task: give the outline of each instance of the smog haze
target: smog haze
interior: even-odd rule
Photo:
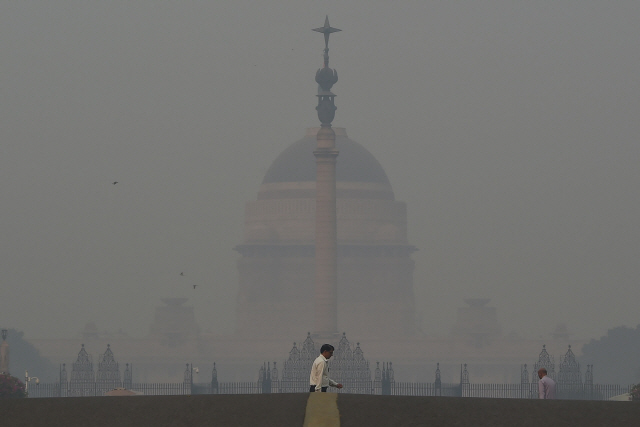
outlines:
[[[350,137],[367,148],[381,163],[392,184],[396,199],[407,203],[409,242],[416,246],[414,284],[420,327],[427,335],[448,335],[464,298],[490,298],[504,332],[532,338],[547,337],[560,322],[566,324],[573,337],[597,338],[614,326],[639,324],[640,230],[640,119],[640,3],[636,1],[443,2],[423,1],[296,1],[92,2],[59,0],[34,2],[4,2],[0,9],[0,102],[2,220],[0,326],[21,329],[28,338],[77,336],[87,322],[95,322],[99,330],[145,336],[162,297],[188,297],[202,330],[225,335],[234,331],[238,253],[232,249],[242,242],[244,203],[254,200],[265,172],[279,153],[317,124],[315,71],[322,66],[323,39],[311,30],[322,25],[327,14],[333,26],[343,30],[331,36],[331,65],[341,77],[333,90],[338,108],[333,126],[346,128]]]

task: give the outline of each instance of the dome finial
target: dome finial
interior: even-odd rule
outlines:
[[[334,28],[329,25],[328,15],[326,15],[324,26],[322,27],[316,28],[312,30],[318,32],[319,32],[324,34],[325,42],[325,48],[328,52],[328,45],[329,35],[334,32],[338,32],[342,30],[335,28]]]
[[[331,27],[327,16],[323,27],[313,29],[313,30],[324,34],[325,42],[325,47],[323,56],[324,60],[324,67],[317,70],[315,80],[318,84],[318,105],[316,108],[320,122],[322,127],[326,127],[330,128],[334,117],[336,108],[334,104],[334,95],[331,91],[332,86],[338,81],[337,70],[329,68],[328,42],[330,33],[341,31],[341,30]]]

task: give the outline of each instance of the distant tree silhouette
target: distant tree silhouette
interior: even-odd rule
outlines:
[[[9,368],[11,375],[16,377],[23,381],[25,370],[28,370],[30,376],[35,376],[39,378],[41,382],[52,382],[56,380],[58,375],[58,367],[54,366],[48,359],[43,358],[35,347],[24,339],[24,333],[15,329],[8,329],[7,340],[10,351],[10,364]]]
[[[623,326],[618,327],[608,330],[607,334],[599,339],[593,339],[582,348],[582,359],[585,364],[594,364],[594,383],[614,383],[627,385],[640,382],[640,342],[640,324],[635,329]]]

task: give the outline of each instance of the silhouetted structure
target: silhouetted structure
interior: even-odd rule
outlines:
[[[122,386],[119,365],[115,360],[114,356],[109,344],[107,344],[107,348],[101,360],[98,364],[98,369],[96,375],[96,386],[101,390],[105,391],[105,392]]]
[[[534,364],[532,372],[532,382],[537,384],[539,378],[537,373],[539,369],[544,368],[547,370],[547,375],[551,378],[555,380],[555,366],[552,355],[551,357],[546,349],[546,345],[543,345],[543,349],[539,354],[538,361]]]
[[[78,354],[77,359],[73,364],[69,386],[69,396],[75,396],[73,397],[95,395],[95,377],[91,355],[87,353],[83,343],[81,349]]]

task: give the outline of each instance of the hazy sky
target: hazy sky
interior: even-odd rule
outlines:
[[[398,199],[408,204],[410,242],[421,250],[414,254],[416,302],[427,334],[447,334],[455,321],[455,311],[465,297],[490,297],[506,333],[516,331],[524,337],[548,336],[557,323],[565,323],[575,337],[598,337],[614,326],[640,324],[640,167],[640,4],[637,0],[599,1],[301,1],[297,0],[127,1],[1,1],[0,7],[0,193],[2,204],[0,326],[24,330],[26,338],[75,336],[89,320],[101,329],[145,336],[161,297],[188,296],[203,329],[226,334],[233,330],[237,281],[235,245],[242,243],[244,202],[255,199],[263,174],[281,151],[317,124],[315,70],[322,66],[323,37],[310,29],[321,26],[327,13],[333,26],[344,30],[331,36],[330,66],[338,69],[336,126],[346,127],[350,137],[367,147],[384,166]]]

